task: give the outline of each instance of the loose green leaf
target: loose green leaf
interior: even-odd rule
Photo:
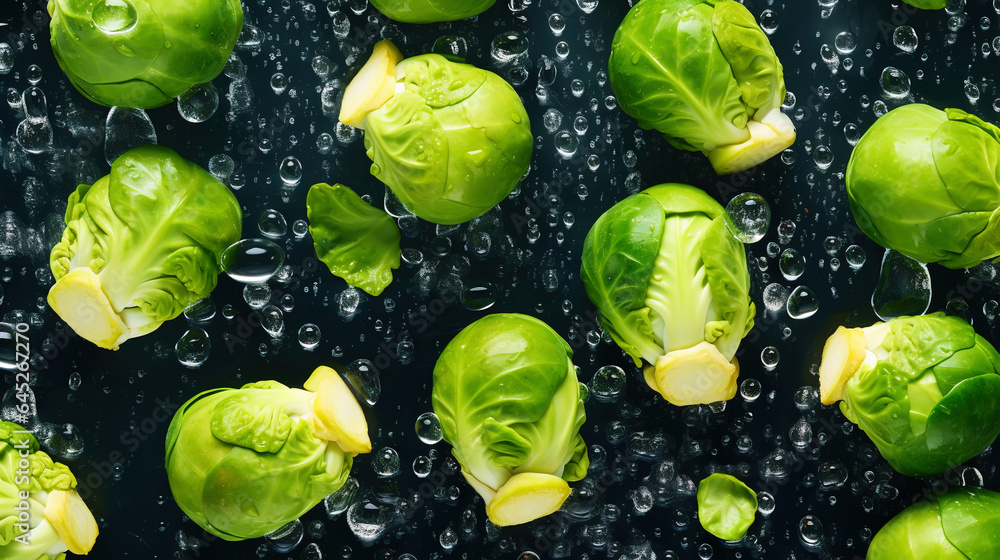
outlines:
[[[757,508],[757,494],[734,476],[720,473],[714,473],[699,483],[697,492],[698,514],[699,521],[704,529],[715,536],[728,541],[736,541],[742,538],[754,521]]]
[[[392,281],[392,271],[400,266],[400,234],[394,219],[384,212],[366,203],[348,187],[341,185],[316,184],[312,187],[307,196],[307,214],[310,224],[309,229],[318,258],[326,264],[334,275],[344,279],[349,285],[357,287],[374,296],[378,296]]]

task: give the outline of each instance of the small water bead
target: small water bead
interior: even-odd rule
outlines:
[[[266,239],[254,238],[240,240],[226,249],[221,256],[221,266],[223,271],[236,281],[249,284],[267,283],[284,264],[284,251],[275,243]]]
[[[560,14],[554,13],[548,17],[548,25],[554,36],[561,36],[566,26],[565,18]]]
[[[130,31],[138,22],[137,10],[130,0],[100,0],[93,5],[92,16],[93,25],[105,33],[112,34],[120,34]]]
[[[829,256],[833,256],[837,254],[842,246],[842,241],[839,237],[833,236],[829,236],[824,239],[823,246],[824,250]]]
[[[779,262],[779,269],[786,280],[792,281],[798,279],[805,272],[806,264],[806,259],[799,252],[789,247],[782,252]]]
[[[287,77],[281,72],[277,72],[270,77],[270,85],[275,94],[280,95],[284,93],[287,89],[289,84]]]
[[[785,220],[779,223],[777,230],[779,241],[779,243],[784,244],[789,243],[794,235],[797,227],[794,221],[789,220]]]
[[[422,455],[415,458],[412,465],[412,469],[415,475],[419,478],[426,478],[432,472],[433,462],[429,457]]]
[[[771,214],[769,204],[761,195],[750,192],[739,194],[730,200],[726,207],[732,223],[732,233],[743,243],[755,243],[763,238],[770,226]]]
[[[490,282],[476,282],[463,287],[460,297],[461,302],[463,306],[472,311],[485,311],[494,305],[497,299],[496,291]]]
[[[201,299],[191,304],[185,308],[183,314],[188,321],[195,323],[207,323],[216,316],[216,305],[210,296]]]
[[[444,550],[449,551],[453,549],[459,542],[459,537],[455,530],[449,525],[439,536],[439,542]]]
[[[550,108],[545,111],[542,119],[543,125],[547,132],[551,134],[556,132],[561,127],[563,118],[563,114],[555,108]]]
[[[26,73],[26,78],[31,85],[35,85],[39,83],[43,76],[42,70],[38,65],[32,64],[27,68]]]
[[[308,223],[304,220],[300,219],[295,221],[292,225],[292,230],[293,234],[296,239],[302,239],[308,232]]]
[[[813,156],[814,162],[819,170],[824,171],[830,167],[834,160],[834,151],[828,146],[824,145],[820,145],[813,149]]]
[[[0,75],[8,74],[14,68],[15,54],[13,48],[7,43],[0,43]]]
[[[568,159],[575,155],[579,145],[579,140],[575,135],[566,130],[561,130],[554,136],[554,142],[557,152],[563,157]]]
[[[527,55],[529,44],[528,39],[518,31],[510,31],[499,34],[495,37],[491,44],[491,54],[498,63],[508,63]]]
[[[762,389],[760,382],[755,379],[747,378],[742,381],[740,385],[740,393],[743,399],[749,402],[754,402],[760,396]]]
[[[226,181],[233,173],[235,169],[235,162],[228,154],[216,154],[210,158],[208,165],[208,169],[211,174],[221,181]]]
[[[845,484],[849,475],[848,470],[843,464],[834,462],[827,462],[820,466],[817,475],[821,488],[826,489],[838,488]]]
[[[589,124],[587,118],[581,115],[579,115],[574,118],[573,124],[573,128],[576,133],[581,136],[585,135],[589,127]]]
[[[82,384],[82,376],[77,372],[72,372],[68,379],[68,385],[69,389],[75,391],[79,389]]]
[[[370,405],[374,405],[381,396],[381,381],[378,370],[370,360],[364,359],[358,359],[348,364],[344,371],[344,376],[354,388],[359,395]]]
[[[266,284],[248,284],[244,286],[243,295],[244,299],[251,309],[258,310],[262,309],[270,300],[271,292],[270,286]]]
[[[789,290],[780,284],[772,283],[765,287],[763,291],[763,299],[766,310],[773,312],[783,310],[786,306],[786,301],[788,300]]]
[[[316,348],[321,340],[321,330],[317,325],[310,323],[306,323],[299,328],[297,335],[298,342],[303,349],[310,350]]]
[[[260,312],[261,317],[260,319],[261,325],[267,334],[273,338],[277,338],[283,334],[284,330],[283,312],[277,306],[271,305],[266,305]]]
[[[578,98],[582,96],[585,90],[584,83],[579,79],[573,79],[570,85],[570,90],[573,96]]]
[[[799,540],[808,548],[820,546],[823,538],[823,526],[819,519],[811,515],[806,515],[800,522],[798,528]]]
[[[759,24],[763,31],[769,35],[773,34],[777,29],[779,25],[778,17],[774,11],[770,9],[765,9],[761,14],[759,20]]]
[[[882,72],[880,80],[882,89],[885,95],[891,98],[903,98],[910,94],[910,79],[902,70],[888,65]]]
[[[613,365],[609,365],[599,368],[595,373],[589,387],[591,393],[595,399],[601,402],[611,402],[619,398],[624,390],[626,385],[627,378],[624,372],[620,367]]]
[[[396,476],[399,472],[400,468],[400,459],[398,454],[392,447],[386,447],[375,453],[372,459],[372,467],[377,476],[385,478]]]
[[[845,256],[849,266],[856,270],[862,268],[866,261],[866,255],[863,249],[857,245],[850,245],[845,252]]]
[[[806,286],[797,286],[789,296],[786,305],[786,310],[789,316],[794,319],[804,319],[812,316],[819,310],[819,303],[818,299],[811,289]]]
[[[298,185],[302,178],[303,171],[301,162],[295,156],[286,156],[279,166],[279,175],[282,181],[285,185],[292,186]]]
[[[427,412],[420,415],[415,422],[415,430],[418,437],[422,442],[428,445],[433,445],[441,441],[443,437],[443,432],[438,418],[436,414],[432,412]]]
[[[964,87],[964,90],[969,101],[974,104],[977,102],[980,97],[980,91],[978,87],[974,84],[967,82]]]
[[[209,83],[195,85],[179,95],[177,99],[178,112],[187,122],[198,123],[205,122],[215,114],[219,106],[219,94],[213,84]]]
[[[757,494],[758,506],[758,511],[765,517],[770,515],[775,509],[776,504],[773,496],[767,492],[761,492]]]
[[[917,49],[919,41],[915,30],[910,25],[900,25],[893,31],[892,40],[894,46],[904,52],[909,53],[913,53]]]
[[[773,370],[779,362],[780,356],[778,349],[773,346],[768,346],[763,349],[761,353],[761,359],[762,363],[767,370]]]
[[[297,547],[301,542],[304,536],[304,528],[300,520],[297,519],[268,534],[264,535],[269,547],[280,553],[286,553],[291,551]]]
[[[207,360],[211,349],[211,344],[209,336],[203,329],[191,329],[182,335],[175,345],[175,356],[181,364],[189,368],[198,368]]]
[[[835,39],[835,48],[842,54],[851,54],[857,46],[857,41],[854,35],[849,32],[845,31],[838,34]]]

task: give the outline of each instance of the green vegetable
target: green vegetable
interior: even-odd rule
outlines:
[[[781,112],[785,91],[781,64],[767,38],[743,4],[730,0],[641,0],[628,13],[614,36],[609,63],[609,75],[612,87],[623,110],[638,121],[642,128],[659,130],[675,148],[705,153],[718,174],[726,174],[745,170],[767,160],[790,146],[795,138],[795,129],[790,119]]]
[[[876,121],[855,147],[847,167],[846,184],[850,205],[859,226],[874,241],[924,263],[938,262],[948,268],[966,268],[1000,255],[1000,177],[996,163],[1000,157],[1000,129],[972,115],[957,109],[939,110],[923,104],[911,104],[894,109]]]
[[[211,81],[221,72],[234,48],[243,26],[243,10],[238,0],[48,0],[51,42],[55,58],[74,86],[87,98],[102,105],[135,107],[149,109],[165,105],[194,85]]]
[[[988,560],[1000,558],[1000,494],[982,488],[958,488],[943,495],[908,507],[889,521],[873,538],[866,555],[866,560],[919,560],[924,559],[947,560]]]
[[[80,185],[69,198],[62,239],[51,251],[50,264],[56,283],[48,293],[48,304],[80,336],[103,348],[117,349],[122,342],[152,332],[164,322],[177,316],[190,304],[208,295],[216,286],[221,253],[241,236],[242,210],[232,193],[212,175],[166,147],[144,146],[129,150],[113,163],[110,174],[89,185]]]
[[[390,41],[380,41],[375,47],[371,58],[345,90],[340,117],[342,122],[365,130],[364,144],[372,161],[371,173],[387,184],[404,205],[418,217],[440,224],[459,224],[481,215],[496,205],[510,193],[529,169],[533,141],[528,116],[516,92],[499,76],[471,65],[454,62],[434,53],[405,59]]]
[[[343,185],[316,184],[312,187],[307,196],[307,216],[310,222],[309,231],[313,238],[317,255],[330,269],[333,274],[345,280],[349,285],[357,287],[374,296],[378,296],[392,281],[392,271],[400,266],[400,234],[393,218],[384,212],[364,202],[354,191]]]
[[[465,19],[479,14],[490,8],[497,0],[372,0],[371,4],[382,13],[394,20],[409,23],[432,23]]]
[[[98,527],[95,518],[76,490],[77,480],[66,465],[54,462],[47,454],[39,450],[39,444],[35,437],[16,424],[9,422],[0,422],[0,512],[0,558],[11,560],[63,560],[66,551],[82,555],[90,552],[98,535]]]
[[[599,323],[639,366],[646,360],[645,377],[647,384],[674,405],[701,404],[731,399],[735,394],[739,366],[734,356],[742,339],[751,329],[756,309],[749,296],[750,281],[744,246],[731,234],[729,219],[722,206],[698,188],[679,184],[663,184],[629,197],[614,206],[598,219],[584,241],[581,274],[587,294],[599,311]]]
[[[948,4],[948,0],[903,0],[908,4],[914,7],[926,10],[935,10],[945,8]]]
[[[901,317],[865,328],[839,328],[826,342],[820,367],[820,397],[825,405],[841,400],[840,408],[846,417],[866,432],[892,467],[904,475],[925,476],[942,473],[981,453],[1000,433],[1000,354],[963,319],[937,313],[919,317]]]
[[[350,473],[354,455],[372,450],[362,409],[339,374],[321,365],[304,385],[305,390],[289,388],[275,381],[252,382],[239,389],[217,389],[203,392],[185,403],[173,418],[167,433],[165,463],[171,491],[179,507],[203,529],[226,540],[240,540],[262,536],[298,518],[343,485]]]
[[[432,398],[433,408],[440,420],[445,440],[449,443],[467,481],[484,499],[489,520],[500,526],[522,524],[555,512],[571,492],[566,481],[580,480],[586,475],[589,464],[586,445],[579,433],[586,417],[569,345],[541,320],[518,314],[495,314],[480,319],[462,330],[444,349],[434,368]]]
[[[754,522],[757,505],[756,493],[735,477],[720,473],[714,473],[699,483],[697,493],[698,513],[699,521],[704,529],[718,538],[731,541],[740,540]]]

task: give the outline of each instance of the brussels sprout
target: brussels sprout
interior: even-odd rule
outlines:
[[[210,81],[221,72],[234,48],[243,26],[243,12],[240,0],[48,0],[51,42],[55,58],[74,86],[87,98],[102,105],[134,107],[148,109],[165,105],[192,86]]]
[[[47,454],[41,451],[37,439],[20,426],[10,422],[0,422],[0,512],[0,558],[7,560],[63,560],[66,551],[82,555],[88,554],[96,542],[98,528],[95,518],[76,490],[77,480],[66,465],[54,462]]]
[[[464,328],[446,347],[433,370],[432,407],[440,420],[445,440],[449,443],[467,481],[484,499],[489,520],[500,526],[521,524],[555,512],[569,495],[568,481],[581,480],[586,474],[589,463],[586,445],[579,433],[586,417],[569,345],[546,324],[534,318],[517,314],[498,314],[485,317]]]
[[[357,287],[374,296],[378,296],[392,281],[392,271],[400,266],[400,232],[392,217],[364,202],[354,191],[343,185],[316,184],[312,187],[307,196],[307,215],[310,222],[309,230],[314,240],[315,250],[321,261],[327,265],[333,274],[345,280],[349,285]]]
[[[89,185],[80,185],[69,198],[62,239],[50,252],[50,266],[56,281],[48,295],[48,304],[77,334],[103,348],[117,349],[123,341],[153,332],[164,322],[178,316],[190,304],[208,295],[216,286],[222,252],[241,237],[242,210],[232,193],[212,175],[165,147],[145,146],[130,150],[113,162],[110,174]]]
[[[480,14],[490,8],[497,0],[371,0],[372,5],[381,12],[393,20],[409,23],[431,23],[464,19]]]
[[[728,474],[714,473],[699,483],[697,492],[698,514],[699,522],[706,531],[719,538],[731,541],[736,541],[742,538],[754,521],[757,507],[756,493],[739,480]]]
[[[949,0],[903,0],[908,4],[917,8],[928,10],[934,10],[941,9],[947,6]]]
[[[390,41],[377,43],[371,58],[345,90],[340,117],[342,122],[365,130],[364,144],[372,161],[371,173],[387,184],[404,205],[418,217],[440,224],[458,224],[484,214],[510,193],[528,170],[533,142],[528,116],[516,92],[496,74],[432,54],[405,59]]]
[[[744,248],[731,232],[728,215],[716,201],[696,187],[678,184],[663,184],[629,197],[614,206],[598,219],[584,241],[581,274],[587,294],[599,311],[599,323],[638,366],[647,361],[644,373],[647,384],[674,405],[702,404],[731,399],[735,394],[739,366],[734,356],[743,337],[751,330],[756,309],[749,296],[750,280]]]
[[[873,538],[866,555],[866,560],[987,560],[1000,558],[1000,494],[982,488],[959,488],[933,499],[910,506],[890,520]]]
[[[165,464],[172,494],[179,507],[196,523],[211,534],[232,541],[262,536],[298,518],[343,485],[350,473],[354,455],[371,451],[364,413],[340,375],[330,368],[322,366],[316,369],[304,385],[305,390],[293,389],[275,381],[252,382],[239,389],[216,389],[201,393],[184,404],[172,420],[167,432]]]
[[[791,120],[781,112],[785,91],[781,64],[766,36],[743,4],[730,0],[641,0],[628,13],[614,36],[609,63],[609,78],[622,110],[639,121],[641,128],[659,130],[675,148],[705,153],[717,174],[728,174],[748,169],[783,151],[795,141],[795,130]]]
[[[861,427],[894,469],[906,475],[925,476],[942,473],[981,453],[1000,433],[1000,354],[963,319],[937,313],[919,317],[900,317],[864,328],[839,328],[825,343],[819,373],[822,404],[832,404],[842,399],[840,409],[848,419]]]
[[[895,109],[878,119],[859,141],[852,154],[846,171],[846,185],[850,206],[861,229],[876,242],[924,263],[938,262],[948,268],[966,268],[1000,255],[1000,181],[997,164],[1000,153],[1000,129],[958,109],[939,110],[923,104],[910,104]]]

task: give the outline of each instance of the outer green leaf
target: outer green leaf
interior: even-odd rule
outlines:
[[[713,7],[706,3],[669,0],[644,0],[631,9],[615,34],[609,66],[609,78],[622,109],[637,120],[641,127],[661,131],[674,146],[683,149],[707,152],[723,145],[738,144],[750,138],[746,127],[748,113],[729,63],[717,44],[712,27]]]
[[[496,492],[514,473],[529,472],[561,476],[574,481],[587,471],[586,447],[579,436],[579,430],[585,420],[578,381],[570,358],[571,352],[567,343],[541,321],[527,316],[498,314],[485,317],[462,330],[446,347],[435,366],[432,396],[433,407],[441,422],[445,440],[449,442],[465,472]]]
[[[725,356],[735,355],[741,340],[753,327],[756,308],[749,296],[750,282],[744,245],[732,234],[727,216],[719,216],[714,219],[712,224],[705,233],[701,247],[701,255],[712,296],[712,301],[722,319],[727,325],[727,334],[722,340],[712,341]]]
[[[661,350],[652,339],[653,334],[652,325],[645,299],[663,234],[664,214],[659,202],[652,196],[641,194],[622,200],[600,217],[585,238],[582,256],[581,275],[587,295],[598,309],[601,325],[633,359],[638,366],[644,356],[660,355]]]
[[[865,560],[918,560],[928,558],[947,560],[969,560],[966,556],[953,545],[945,535],[941,522],[941,512],[937,499],[929,502],[921,502],[907,508],[893,518],[880,529],[871,542]]]
[[[123,6],[112,3],[107,5],[118,8],[116,18],[103,18],[96,10],[104,8],[104,3],[85,0],[49,0],[51,42],[56,59],[75,87],[88,98],[102,105],[153,108],[165,105],[194,85],[209,82],[221,72],[233,49],[243,27],[243,11],[239,0],[190,0],[183,2],[159,2],[137,1],[127,3],[135,10],[131,21]],[[103,28],[94,22],[105,22]]]
[[[372,0],[371,4],[388,17],[397,21],[409,23],[431,23],[464,19],[480,14],[492,6],[497,0]]]
[[[754,521],[757,508],[757,498],[755,492],[733,476],[719,473],[715,473],[700,481],[697,492],[698,512],[699,521],[704,529],[715,536],[725,540],[736,541],[742,538]]]
[[[908,4],[920,9],[929,10],[934,10],[941,9],[947,6],[949,0],[903,0]]]
[[[964,488],[948,493],[938,499],[941,513],[941,522],[944,532],[950,543],[971,559],[990,559],[1000,557],[1000,494],[980,488]]]
[[[1000,433],[1000,424],[996,421],[997,405],[1000,401],[1000,375],[992,373],[967,379],[959,383],[934,406],[928,419],[925,434],[928,451],[944,455],[957,466],[980,453],[993,442]]]
[[[333,274],[374,296],[378,296],[392,282],[392,271],[400,266],[400,234],[394,219],[384,212],[366,203],[348,187],[341,185],[316,184],[312,187],[307,196],[307,216],[310,222],[309,228],[317,255],[330,269]]]
[[[751,115],[755,113],[764,114],[773,109],[780,107],[784,100],[785,92],[782,67],[778,58],[768,39],[750,12],[741,3],[725,0],[717,3],[712,17],[713,33],[732,70],[733,75],[740,89],[743,101],[748,105]]]

